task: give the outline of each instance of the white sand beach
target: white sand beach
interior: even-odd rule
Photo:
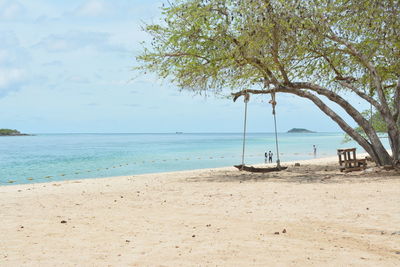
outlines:
[[[0,266],[400,266],[400,173],[371,168],[361,172],[340,173],[336,158],[301,161],[301,167],[294,167],[291,162],[287,171],[262,174],[240,172],[233,168],[223,168],[95,179],[0,187]]]

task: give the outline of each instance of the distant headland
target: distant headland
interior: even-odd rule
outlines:
[[[0,136],[30,136],[29,134],[25,134],[20,132],[16,130],[10,129],[0,129]]]
[[[286,133],[316,133],[313,131],[311,131],[307,129],[301,128],[293,128]]]

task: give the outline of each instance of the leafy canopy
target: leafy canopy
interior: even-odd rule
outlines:
[[[146,25],[145,29],[153,38],[150,46],[146,45],[142,53],[138,58],[142,63],[140,69],[156,72],[160,77],[169,78],[182,88],[200,92],[206,91],[220,92],[227,88],[241,89],[250,87],[254,85],[283,84],[295,81],[316,82],[321,85],[336,91],[344,89],[337,81],[351,81],[354,86],[373,97],[376,93],[367,65],[345,45],[351,43],[354,48],[362,53],[366,61],[374,64],[387,95],[393,94],[396,80],[400,73],[400,33],[399,0],[309,0],[178,0],[162,9],[163,21],[158,24]]]

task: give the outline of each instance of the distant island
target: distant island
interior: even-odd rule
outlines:
[[[8,129],[0,129],[0,136],[29,136],[29,134],[25,134],[20,132],[16,130]]]
[[[286,133],[314,133],[316,132],[312,131],[302,128],[293,128]]]

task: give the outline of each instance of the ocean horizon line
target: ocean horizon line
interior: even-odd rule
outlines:
[[[84,134],[116,134],[114,135],[123,134],[243,134],[243,132],[190,132],[177,131],[175,132],[39,132],[41,133],[35,132],[29,132],[29,134],[36,135],[45,135],[52,134],[56,135],[69,134],[77,134],[75,135]],[[344,134],[344,132],[324,131],[325,132],[321,132],[299,133],[290,133],[293,134]],[[253,132],[248,132],[245,134],[274,134],[274,132],[260,132],[257,131]],[[276,132],[279,134],[289,133],[286,131],[284,132]]]

